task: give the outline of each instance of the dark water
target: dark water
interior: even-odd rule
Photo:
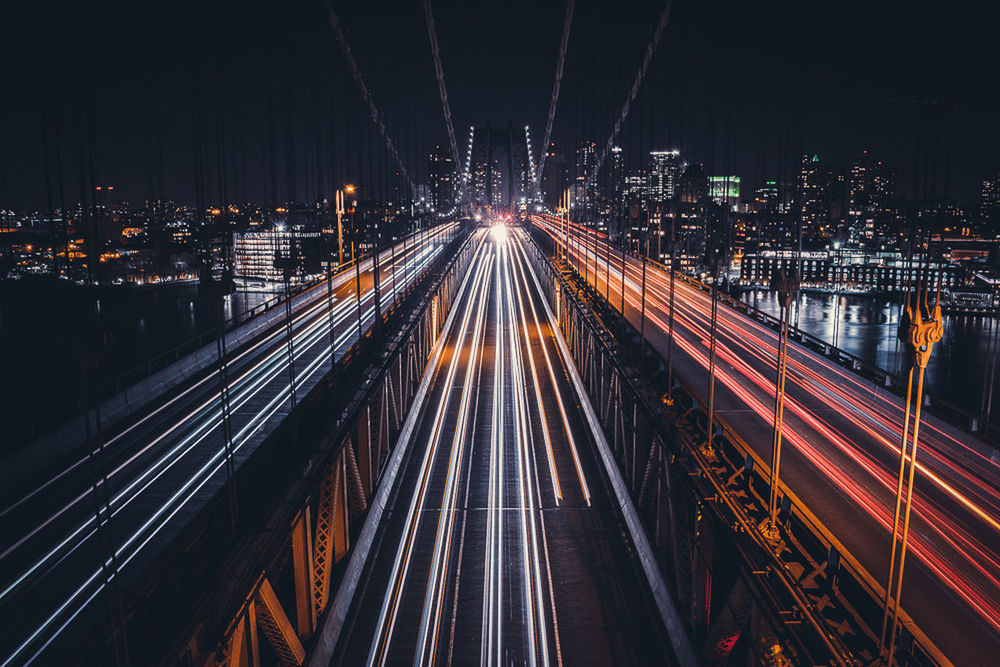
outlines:
[[[84,388],[83,368],[96,362],[96,381],[103,385],[203,335],[211,336],[218,328],[218,296],[199,291],[196,283],[144,288],[107,288],[99,292],[63,283],[10,283],[0,286],[0,451],[9,451],[80,412]],[[223,314],[227,321],[275,295],[240,292],[225,298]]]
[[[896,335],[899,319],[899,300],[858,295],[815,293],[802,293],[799,299],[798,326],[803,330],[882,368],[898,371],[902,349],[897,343]],[[972,414],[980,415],[989,362],[990,342],[997,324],[993,318],[970,315],[945,315],[943,340],[935,346],[925,374],[925,390]],[[773,315],[778,316],[778,305],[774,294],[762,291],[748,291],[741,296],[743,300]],[[993,395],[998,394],[996,380]],[[796,317],[793,306],[792,324]]]

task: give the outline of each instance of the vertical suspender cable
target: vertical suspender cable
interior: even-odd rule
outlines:
[[[544,168],[558,101],[570,30],[575,2],[575,0],[568,0],[565,16],[553,89],[543,142],[540,147],[540,155],[535,182],[536,197],[539,190],[539,181]]]
[[[628,116],[631,105],[635,99],[663,33],[669,19],[673,0],[668,0],[659,20],[640,67],[636,74],[628,96],[615,121],[611,134],[604,145],[591,173],[588,177],[585,188],[592,187],[600,170],[620,131],[623,123]]]
[[[406,179],[413,197],[418,198],[417,187],[399,153],[386,128],[383,116],[372,99],[368,88],[354,58],[342,26],[331,5],[327,1],[327,7],[329,22],[336,34],[353,76],[369,109],[371,119],[378,129],[388,152],[398,164],[402,177]]]
[[[454,165],[455,173],[461,173],[461,161],[456,139],[440,56],[433,15],[430,0],[424,0],[423,4],[424,12],[433,59],[440,97]]]

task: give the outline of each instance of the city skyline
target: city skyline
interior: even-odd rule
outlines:
[[[40,209],[51,201],[79,199],[80,156],[95,166],[99,182],[115,183],[132,200],[163,197],[194,201],[192,127],[200,126],[207,193],[240,192],[244,201],[310,199],[324,181],[345,180],[352,158],[378,150],[349,74],[336,57],[336,43],[316,6],[296,3],[276,20],[265,4],[219,5],[193,23],[166,6],[149,16],[146,31],[138,27],[136,12],[114,2],[79,16],[69,9],[47,22],[30,7],[10,8],[10,23],[26,26],[4,44],[11,103],[3,108],[0,207]],[[751,10],[735,4],[711,16],[691,3],[677,3],[659,55],[617,144],[635,154],[637,143],[696,155],[712,170],[739,174],[750,183],[782,175],[801,152],[814,152],[837,164],[866,148],[899,166],[900,180],[910,188],[915,172],[933,174],[937,192],[963,200],[976,196],[981,175],[997,170],[1000,146],[993,120],[1000,103],[988,77],[987,43],[973,36],[995,22],[997,8],[982,5],[942,14],[928,4],[871,8],[860,3],[827,9],[777,4]],[[456,125],[526,123],[541,135],[545,109],[533,101],[546,96],[557,47],[549,37],[562,18],[557,5],[500,8],[442,5],[442,55],[459,94],[452,95]],[[645,41],[658,9],[644,1],[628,12],[581,6],[567,56],[568,74],[553,137],[561,146],[588,139],[603,147],[605,128],[630,80],[639,53],[615,45]],[[385,109],[434,108],[435,92],[429,84],[392,86],[393,79],[426,81],[431,65],[420,37],[402,26],[420,16],[416,5],[381,14],[371,3],[350,3],[341,10],[356,36],[358,57]],[[417,173],[426,173],[424,156],[433,144],[448,144],[439,113],[415,119],[395,111],[388,119],[406,162]],[[464,27],[479,20],[529,31],[521,53],[504,44],[478,44]],[[390,49],[372,50],[367,38],[385,31],[397,38]],[[199,44],[199,59],[170,57],[181,43]],[[512,63],[513,79],[494,75],[506,58]],[[245,41],[266,37],[264,53],[253,53]],[[373,182],[391,180],[386,170],[373,168]],[[79,97],[77,90],[93,82],[93,95]],[[947,35],[970,30],[968,39],[948,40]],[[74,135],[79,126],[90,136],[81,144]],[[273,81],[292,70],[279,92]],[[93,38],[83,41],[73,20]],[[220,180],[218,153],[226,167]],[[731,98],[734,110],[720,111]]]

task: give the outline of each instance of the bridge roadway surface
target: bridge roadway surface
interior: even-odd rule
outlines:
[[[910,545],[905,567],[902,607],[954,665],[995,664],[1000,647],[1000,469],[992,459],[992,447],[924,412],[921,421]],[[903,399],[790,340],[787,369],[781,480],[883,587],[887,577],[904,404]],[[716,412],[768,463],[771,457],[776,366],[776,332],[721,302],[718,309]],[[675,283],[674,358],[676,373],[707,397],[710,332],[710,295],[678,279]],[[606,237],[571,227],[570,255],[574,266],[588,260],[587,278],[602,295],[609,293],[606,277],[610,272],[610,304],[621,309],[622,255],[612,249],[608,266]],[[646,338],[666,358],[669,321],[669,275],[666,268],[647,262]],[[625,316],[638,328],[640,320],[642,272],[640,259],[626,256]],[[557,217],[535,216],[533,222],[561,244],[566,232]],[[869,620],[879,630],[881,617]]]
[[[137,580],[178,533],[225,483],[225,440],[217,372],[203,373],[153,405],[142,416],[106,433],[104,458],[107,480],[99,485],[100,498],[108,497],[108,505],[100,509],[102,536],[95,529],[98,502],[94,494],[95,467],[85,456],[71,459],[18,499],[5,499],[0,519],[0,665],[48,661],[47,647],[74,645],[107,616],[102,558],[124,589]],[[231,351],[228,370],[231,429],[236,467],[245,461],[291,411],[291,386],[285,321],[245,348]],[[325,280],[311,290],[315,298],[293,318],[295,393],[301,400],[331,367],[331,341],[338,360],[358,338],[358,287],[354,267],[333,276],[332,310]],[[449,224],[380,256],[380,290],[383,309],[440,254],[447,244]],[[375,320],[373,278],[369,263],[361,275],[362,328],[367,330]]]
[[[345,665],[376,664],[669,664],[673,661],[661,621],[636,561],[585,421],[519,238],[496,231],[479,249],[466,288],[456,302],[456,316],[433,376],[433,380],[343,626],[332,662]]]

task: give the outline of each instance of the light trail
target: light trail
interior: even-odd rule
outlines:
[[[445,392],[442,400],[438,404],[432,424],[431,437],[423,455],[417,487],[409,506],[405,522],[404,535],[396,551],[388,586],[379,614],[367,660],[368,665],[385,664],[393,633],[403,587],[408,573],[418,526],[417,517],[425,505],[431,468],[440,438],[451,397],[451,392]],[[487,252],[485,243],[478,248],[473,261],[475,276],[469,289],[481,302],[485,300],[482,295],[489,289],[490,267],[493,261],[492,254]],[[452,386],[460,365],[457,350],[462,350],[474,309],[466,308],[458,328],[459,338],[451,357],[447,371],[446,386]],[[440,344],[446,339],[448,332],[443,332]]]
[[[903,407],[899,399],[822,357],[790,345],[786,428],[791,445],[820,473],[820,480],[830,480],[885,536],[892,529],[891,507]],[[995,546],[1000,524],[1000,467],[985,454],[981,446],[931,417],[920,437],[928,456],[916,466],[920,474],[914,510],[922,528],[910,536],[913,550],[924,567],[996,632],[1000,632],[1000,561]],[[720,312],[718,379],[766,426],[772,422],[776,333],[738,311],[722,308]],[[711,302],[708,295],[680,280],[676,281],[675,345],[703,371],[707,370]],[[574,263],[599,263],[611,256],[605,271],[588,272],[587,278],[599,291],[622,294],[621,253],[608,249],[605,237],[569,223],[574,238],[567,249]],[[665,336],[669,311],[669,273],[654,262],[647,263],[646,307],[647,329]],[[624,283],[627,307],[636,313],[641,306],[640,266],[627,256]],[[534,223],[563,248],[566,222],[550,216],[533,216]],[[863,565],[881,578],[881,563],[868,559]],[[617,308],[621,299],[613,296],[608,301]],[[730,425],[739,428],[748,422],[736,422]],[[837,535],[845,543],[848,535]]]
[[[578,479],[585,502],[589,506],[591,502],[590,490],[583,471],[575,438],[570,426],[565,405],[555,372],[547,347],[543,343],[542,347],[543,355],[552,385],[555,389],[555,395],[564,431],[568,439],[571,453]],[[531,294],[525,271],[532,271],[519,239],[517,247],[522,261],[518,265],[520,278],[524,293]],[[539,316],[535,307],[533,299],[529,299],[529,304],[536,330],[539,340],[544,340]],[[522,307],[522,317],[526,319]],[[519,295],[523,292],[519,291]]]
[[[516,457],[518,512],[520,527],[522,566],[523,570],[521,579],[524,609],[528,634],[528,662],[532,665],[537,664],[540,655],[542,664],[548,664],[548,648],[539,570],[537,530],[535,522],[535,502],[531,480],[532,463],[527,461],[530,432],[523,361],[519,353],[522,348],[517,325],[518,317],[514,307],[515,301],[512,285],[510,246],[506,239],[501,242],[503,281],[502,297],[507,313],[507,325],[504,332],[508,336],[511,354],[511,385],[514,401],[514,431],[517,448]]]
[[[164,474],[212,433],[222,416],[219,392],[217,392],[170,426],[166,430],[109,472],[106,479],[113,480],[143,454],[151,450],[183,427],[195,423],[195,430],[146,467],[107,503],[113,516]],[[239,410],[264,387],[284,370],[287,353],[283,347],[279,346],[231,383],[231,411]],[[90,516],[54,548],[38,560],[0,592],[0,601],[25,580],[57,556],[64,555],[62,550],[82,532],[93,527],[97,518]],[[73,499],[0,554],[1,561],[39,532],[93,493],[92,486]],[[306,357],[310,347],[326,335],[325,324],[318,318],[297,335],[295,359]],[[339,304],[336,325],[340,324],[353,314],[357,299],[352,297]],[[352,326],[337,337],[336,343],[339,348],[354,334]],[[364,320],[374,317],[374,306],[364,311]],[[275,397],[282,398],[290,394],[290,384]],[[370,290],[363,295],[363,301],[371,301],[374,292]],[[421,269],[429,262],[430,257],[425,256],[422,260]],[[245,426],[234,440],[248,430]]]
[[[404,497],[399,498],[400,534],[387,541],[385,589],[378,588],[377,622],[366,639],[364,661],[370,665],[386,665],[409,655],[414,664],[429,665],[440,661],[446,594],[453,589],[457,599],[462,573],[471,570],[481,587],[463,585],[482,605],[477,630],[481,643],[477,650],[481,665],[502,665],[514,658],[530,665],[562,664],[562,650],[542,491],[552,489],[554,508],[561,500],[555,480],[560,465],[554,438],[558,433],[563,465],[576,467],[584,513],[592,502],[568,415],[573,403],[561,395],[566,378],[560,375],[548,349],[555,335],[541,321],[520,238],[496,226],[473,259],[468,287],[454,300],[458,315],[451,331],[442,332],[441,342],[447,351],[428,372],[434,374],[438,398],[423,408],[421,433],[425,448],[416,452]],[[465,480],[476,480],[483,494],[481,570],[462,567],[458,533],[459,513],[469,510],[459,502]],[[554,419],[555,406],[545,407],[552,396],[562,416]],[[404,618],[414,620],[413,630],[402,631]],[[523,639],[523,647],[510,644],[514,635]],[[480,414],[486,423],[472,427]],[[471,471],[481,464],[482,478]],[[561,423],[563,432],[550,430]],[[466,505],[471,488],[465,487]],[[544,366],[534,355],[544,356]]]
[[[171,481],[164,476],[182,463],[220,426],[222,412],[217,389],[178,421],[168,423],[166,431],[116,466],[108,475],[109,482],[128,471],[129,467],[174,433],[191,430],[116,491],[98,520],[88,509],[86,519],[35,560],[0,592],[0,601],[24,585],[48,575],[53,568],[87,567],[80,549],[96,535],[99,526],[105,526],[137,500],[151,494],[158,505],[116,547],[104,564],[96,569],[43,619],[4,661],[4,665],[17,661],[32,662],[132,560],[136,557],[209,482],[217,479],[224,465],[225,447],[216,447],[205,460],[193,462],[197,468],[186,476],[177,490],[155,488]],[[256,410],[233,437],[233,455],[251,441],[291,397],[292,382],[286,377],[277,389],[270,385],[283,376],[288,359],[283,328],[238,354],[233,361],[252,358],[260,350],[266,355],[230,382],[233,415],[266,389],[272,392],[263,407]],[[331,349],[341,351],[357,335],[353,317],[358,305],[353,295],[323,314],[329,303],[325,299],[296,313],[293,334],[294,359],[305,363],[296,371],[294,386],[307,386],[329,362]],[[402,279],[403,290],[437,257],[443,246],[439,241],[450,226],[427,236],[421,245],[412,244],[409,251],[380,262],[395,273],[399,264],[409,269]],[[158,415],[208,383],[215,382],[214,375],[200,380],[154,411]],[[43,528],[60,519],[93,492],[91,488],[65,504],[43,522]],[[1,561],[42,533],[36,528],[0,554]],[[362,313],[363,325],[374,320],[373,288],[362,293],[362,303],[372,303]],[[386,290],[380,294],[383,306],[393,303],[397,290]],[[331,341],[329,335],[330,325],[350,324]],[[116,441],[137,428],[137,424],[115,437]],[[307,292],[325,288],[323,282]],[[19,503],[6,508],[5,513],[14,510]]]

